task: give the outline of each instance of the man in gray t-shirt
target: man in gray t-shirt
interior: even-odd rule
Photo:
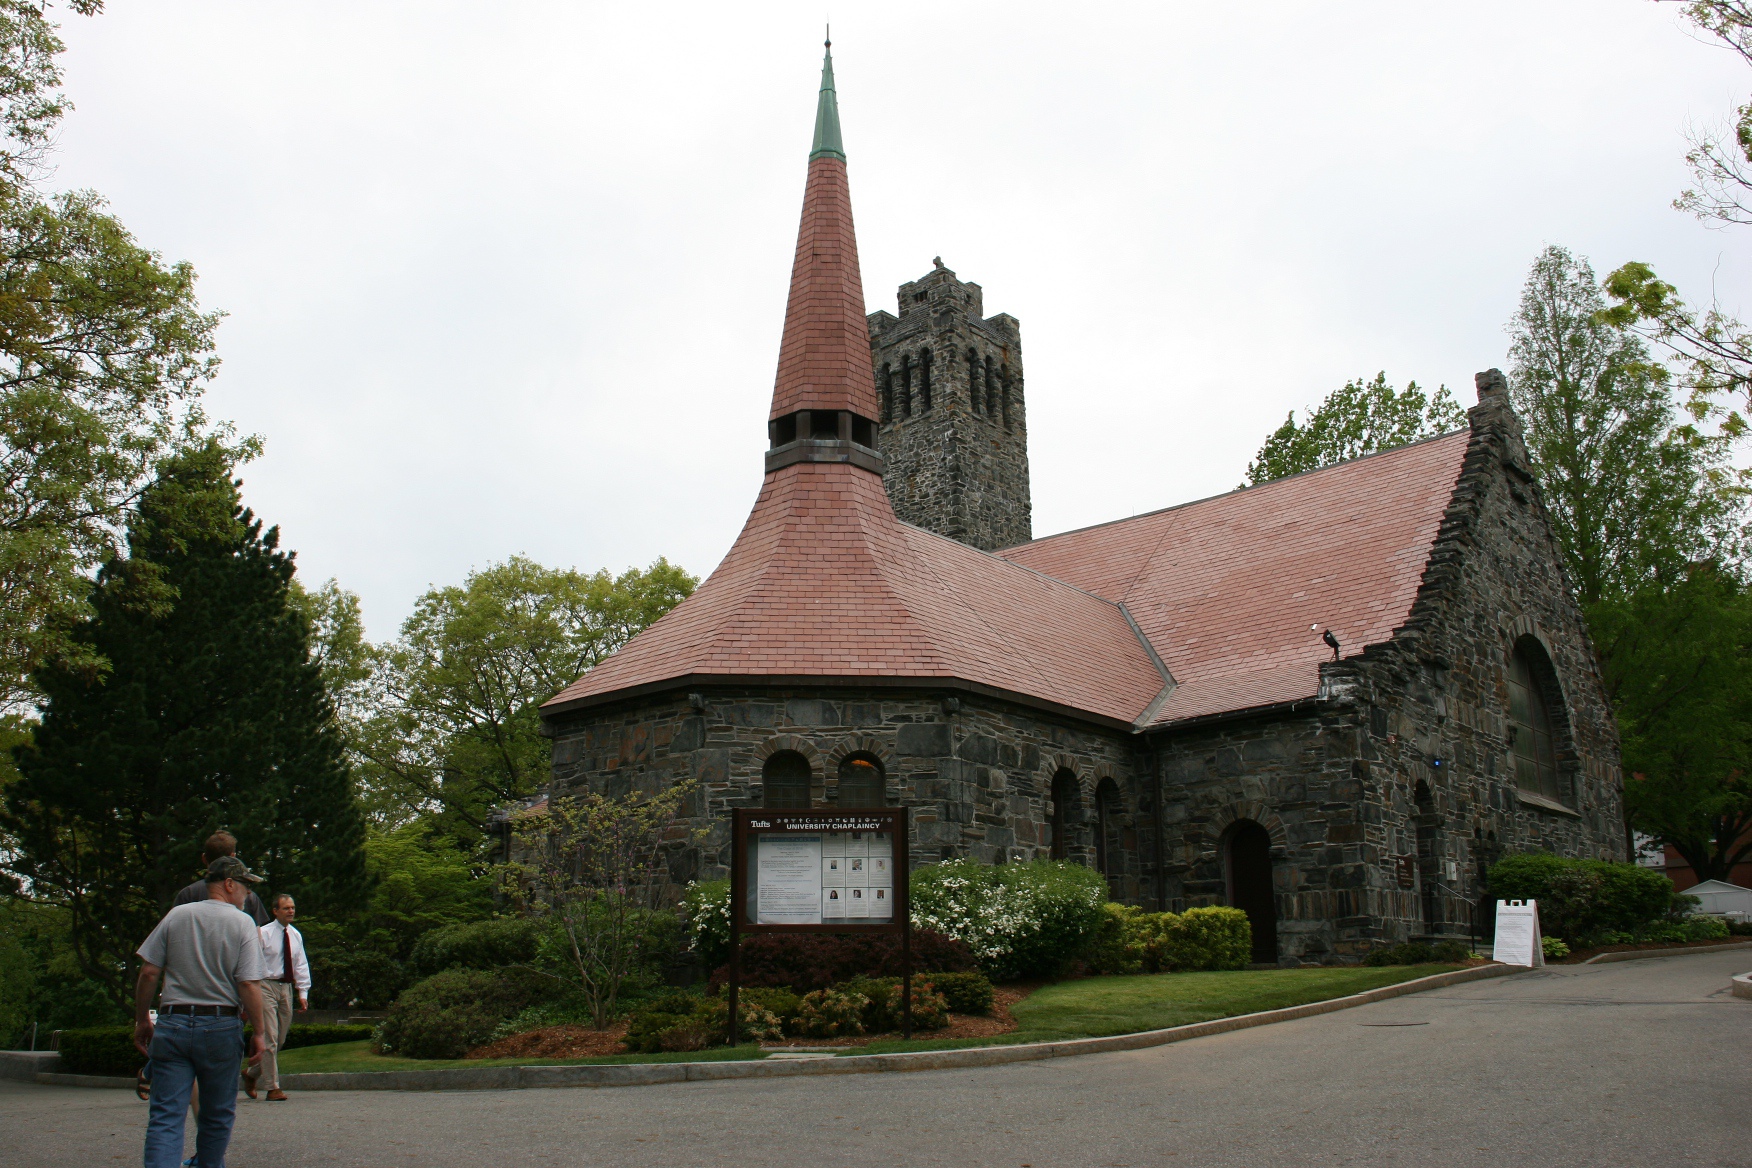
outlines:
[[[235,1115],[240,1058],[245,1052],[242,1021],[246,1017],[255,1031],[246,1047],[250,1064],[261,1059],[264,1033],[260,982],[267,976],[257,927],[241,909],[258,877],[233,856],[222,856],[211,864],[206,877],[207,901],[174,906],[138,949],[142,964],[136,987],[136,1045],[150,1060],[153,1068],[144,1160],[145,1168],[175,1168],[182,1163],[185,1115],[192,1090],[198,1082],[197,1159],[201,1165],[223,1165]],[[161,975],[165,982],[156,1025],[150,1017],[150,1006]]]

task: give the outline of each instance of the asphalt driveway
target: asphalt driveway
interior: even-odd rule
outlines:
[[[1392,1000],[1371,1006],[1149,1050],[956,1071],[687,1083],[634,1088],[412,1093],[307,1091],[282,1104],[242,1102],[230,1168],[293,1168],[306,1165],[622,1165],[834,1168],[868,1165],[1046,1168],[1097,1166],[1439,1165],[1443,1168],[1682,1165],[1752,1168],[1752,1003],[1727,994],[1728,976],[1752,968],[1752,950],[1536,971]],[[145,1109],[129,1092],[0,1083],[0,1162],[19,1167],[139,1163]]]

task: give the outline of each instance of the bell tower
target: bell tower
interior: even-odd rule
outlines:
[[[880,414],[877,444],[885,460],[884,484],[896,514],[904,521],[989,552],[1032,539],[1030,487],[1019,321],[1005,313],[984,318],[981,285],[962,281],[937,258],[932,271],[898,289],[898,316],[881,310],[869,315],[868,322]]]

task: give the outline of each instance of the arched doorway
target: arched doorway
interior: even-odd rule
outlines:
[[[1245,912],[1252,927],[1252,962],[1262,964],[1275,964],[1278,959],[1278,949],[1269,834],[1258,822],[1247,820],[1236,823],[1226,835],[1225,857],[1229,904]]]

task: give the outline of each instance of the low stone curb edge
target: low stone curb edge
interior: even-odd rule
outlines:
[[[1580,964],[1606,963],[1630,960],[1720,952],[1747,949],[1752,949],[1752,941],[1714,945],[1651,950],[1642,950],[1602,953],[1588,959]]]

